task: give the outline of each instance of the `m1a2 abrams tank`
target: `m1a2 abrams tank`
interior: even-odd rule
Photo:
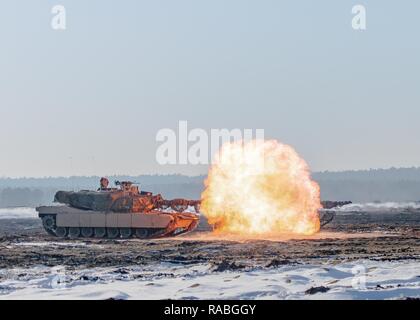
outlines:
[[[175,236],[191,231],[197,226],[199,220],[198,216],[200,201],[182,199],[166,200],[162,198],[160,194],[154,195],[149,192],[142,192],[131,182],[116,182],[116,188],[108,188],[108,182],[107,178],[102,178],[100,188],[96,191],[85,190],[77,192],[57,191],[54,201],[62,204],[57,206],[41,206],[36,209],[46,231],[51,235],[63,238],[77,238],[81,237],[90,238],[127,238],[136,237],[141,239]],[[196,213],[187,211],[192,207]]]

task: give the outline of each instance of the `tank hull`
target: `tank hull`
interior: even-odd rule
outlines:
[[[44,206],[37,208],[39,217],[42,219],[44,228],[49,234],[60,237],[67,237],[76,238],[80,237],[113,238],[130,238],[134,237],[143,238],[154,238],[174,236],[186,233],[193,230],[197,225],[200,217],[196,214],[188,212],[179,213],[175,212],[165,212],[157,210],[153,210],[146,212],[125,213],[109,212],[102,211],[84,210],[67,206]]]

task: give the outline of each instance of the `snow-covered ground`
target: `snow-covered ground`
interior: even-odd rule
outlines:
[[[22,219],[33,218],[37,218],[37,213],[35,209],[36,208],[24,207],[15,207],[13,208],[0,208],[0,220],[3,219]]]
[[[409,210],[420,210],[420,202],[376,202],[374,203],[354,203],[338,208],[333,209],[334,211],[341,212],[363,212],[367,213],[382,212],[380,213],[389,212],[403,212]]]
[[[411,229],[404,233],[386,234],[386,240],[368,242],[370,238],[381,237],[374,231],[365,234],[358,232],[345,232],[354,230],[346,224],[344,231],[326,230],[312,237],[313,243],[294,242],[281,254],[289,256],[291,252],[298,257],[305,253],[317,255],[321,259],[307,259],[291,258],[289,264],[271,268],[267,267],[287,239],[276,239],[280,244],[241,241],[237,239],[232,248],[239,258],[249,259],[249,247],[256,250],[265,263],[253,264],[245,263],[242,270],[229,265],[226,272],[217,272],[213,263],[224,260],[226,252],[221,246],[220,237],[203,232],[172,240],[180,240],[181,247],[174,246],[166,240],[157,241],[146,246],[131,240],[123,241],[114,244],[77,241],[49,240],[44,233],[37,238],[32,235],[6,238],[0,245],[0,256],[8,251],[7,261],[0,270],[0,299],[225,299],[396,299],[408,297],[420,297],[420,265],[418,261],[418,239]],[[420,208],[420,203],[388,203],[352,204],[339,209],[342,215],[351,216],[351,212],[373,212],[372,216],[379,216],[376,212],[406,212]],[[83,255],[88,251],[113,257],[115,248],[124,258],[124,266],[103,267],[122,264],[118,257],[114,262],[93,268],[48,267],[37,263],[66,263],[66,259],[78,259],[85,265],[95,265],[96,256],[89,260]],[[7,226],[5,219],[37,218],[35,208],[0,208],[0,226]],[[196,260],[189,265],[173,258],[183,254],[195,254],[201,250],[221,250],[221,256],[212,253],[203,260]],[[156,255],[156,259],[135,259],[137,254]],[[394,258],[392,262],[374,261],[375,257]],[[144,261],[145,265],[131,265],[126,261]],[[168,261],[180,263],[159,262],[166,255],[171,255]],[[47,260],[44,252],[43,247],[47,247],[50,252]],[[9,232],[13,233],[16,228],[12,222]],[[335,239],[329,248],[329,242],[321,239]],[[350,250],[360,245],[362,251]],[[193,249],[187,250],[189,239]],[[354,222],[358,221],[359,214],[355,214]],[[398,236],[404,237],[399,243]],[[367,239],[365,242],[354,238]],[[218,240],[213,244],[208,244],[213,240]],[[67,253],[61,257],[62,250]],[[26,260],[28,252],[31,258]],[[223,242],[225,246],[231,243]],[[350,260],[356,258],[365,260]]]
[[[58,267],[54,268],[42,267],[27,269],[16,269],[0,270],[0,299],[106,299],[110,298],[121,299],[397,299],[407,297],[420,297],[420,271],[418,262],[403,261],[399,262],[354,261],[345,263],[331,263],[319,265],[289,265],[277,268],[219,272],[215,272],[213,267],[207,264],[198,264],[191,266],[163,263],[158,265],[104,268],[73,271]],[[324,287],[324,292],[313,293]]]

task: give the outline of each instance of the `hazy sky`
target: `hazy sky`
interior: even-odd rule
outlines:
[[[204,167],[178,166],[159,166],[155,160],[157,130],[164,128],[177,128],[178,120],[188,120],[190,128],[264,128],[266,138],[274,138],[294,146],[315,171],[420,165],[420,1],[272,0],[200,0],[133,1],[77,0],[37,1],[1,0],[0,7],[0,176],[44,176],[125,173],[129,174],[177,172],[191,174],[206,172]],[[351,26],[352,6],[359,3],[367,6],[367,31],[354,31]],[[57,4],[66,6],[67,29],[59,32],[51,28],[51,7]]]

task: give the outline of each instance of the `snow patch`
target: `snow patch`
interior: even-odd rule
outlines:
[[[36,212],[35,208],[25,207],[16,207],[12,208],[0,208],[0,219],[20,219],[37,218],[38,216],[37,212]]]
[[[210,264],[200,264],[189,267],[166,263],[144,266],[98,268],[82,270],[68,270],[61,268],[40,267],[28,269],[12,269],[0,271],[0,299],[397,299],[407,297],[420,297],[420,283],[419,264],[415,261],[381,262],[362,260],[361,261],[345,262],[333,265],[325,264],[290,265],[273,268],[215,272]]]
[[[420,202],[385,202],[383,203],[356,203],[345,205],[345,206],[332,209],[337,212],[364,212],[369,213],[382,212],[380,213],[387,212],[400,212],[409,211],[420,210]]]

